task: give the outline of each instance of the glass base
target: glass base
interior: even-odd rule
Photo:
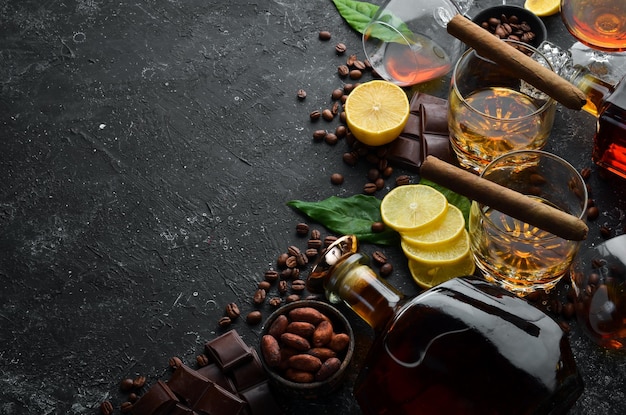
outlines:
[[[575,42],[570,49],[573,64],[578,64],[587,68],[591,71],[593,75],[604,81],[615,85],[626,73],[626,52],[605,52],[593,49],[579,42]]]

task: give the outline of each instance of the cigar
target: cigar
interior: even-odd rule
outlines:
[[[447,32],[475,50],[479,55],[514,71],[517,76],[548,95],[569,109],[579,110],[586,104],[586,96],[581,90],[551,70],[543,66],[525,54],[504,42],[464,16],[457,14],[447,24]]]
[[[567,240],[578,241],[584,240],[587,236],[588,228],[583,220],[551,206],[539,202],[523,194],[488,180],[429,155],[423,162],[420,169],[420,176],[459,194],[497,210],[509,216],[544,230]]]

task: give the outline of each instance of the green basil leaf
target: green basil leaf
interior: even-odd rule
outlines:
[[[287,205],[298,210],[324,226],[331,231],[339,235],[347,235],[352,234],[356,236],[360,242],[367,242],[380,245],[398,245],[400,240],[399,234],[388,228],[384,232],[375,233],[371,231],[371,223],[383,221],[380,214],[380,200],[373,196],[359,194],[345,198],[333,196],[318,202],[309,202],[298,200],[288,201]]]
[[[379,9],[379,6],[370,3],[352,0],[333,0],[334,3],[340,14],[353,29],[362,34],[364,33],[366,28]],[[376,25],[368,36],[388,42],[395,42],[404,44],[408,43],[416,43],[419,41],[400,17],[388,15],[385,15],[381,20],[388,24],[384,25]]]
[[[421,178],[419,183],[430,186],[441,192],[445,196],[449,203],[454,205],[461,210],[465,219],[465,225],[468,229],[469,219],[469,215],[471,204],[471,200],[464,196],[458,194],[438,184],[423,178]]]
[[[363,33],[366,27],[378,10],[379,6],[370,3],[352,0],[332,0],[340,14],[353,29],[360,33]]]

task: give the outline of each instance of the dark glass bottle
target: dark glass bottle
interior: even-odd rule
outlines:
[[[376,336],[354,387],[354,395],[365,415],[472,414],[565,414],[584,389],[566,335],[554,320],[521,298],[483,280],[472,276],[452,279],[414,297],[406,298],[400,292],[378,277],[368,265],[368,257],[357,251],[356,237],[345,236],[329,247],[309,277],[309,290],[323,289],[331,302],[344,301],[375,330]]]
[[[592,153],[592,159],[596,164],[617,175],[626,178],[626,82],[623,77],[615,86],[606,82],[593,75],[587,70],[579,66],[570,67],[567,77],[587,95],[587,103],[582,109],[597,117],[597,126],[594,138],[594,145]]]

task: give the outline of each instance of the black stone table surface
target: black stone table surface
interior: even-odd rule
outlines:
[[[366,180],[367,164],[350,167],[341,161],[347,146],[342,140],[334,146],[313,142],[311,133],[317,128],[334,129],[339,120],[310,122],[309,112],[330,107],[330,92],[347,81],[338,77],[337,68],[352,52],[363,58],[359,35],[346,24],[330,0],[123,0],[0,0],[0,414],[97,414],[102,400],[110,400],[117,410],[126,397],[118,388],[123,377],[146,376],[148,386],[169,376],[168,359],[176,355],[192,366],[204,343],[225,331],[216,325],[227,303],[238,302],[244,315],[253,309],[251,298],[257,283],[289,245],[306,245],[295,233],[295,224],[307,220],[285,204],[293,198],[312,201],[361,193]],[[596,120],[591,115],[559,107],[548,150],[566,157],[577,169],[591,168],[589,183],[601,216],[590,224],[589,244],[601,242],[600,229],[604,225],[615,235],[625,233],[625,181],[603,177],[589,159]],[[582,335],[576,322],[570,320],[572,348],[587,386],[571,414],[626,414],[626,358],[600,349]],[[283,401],[288,414],[360,414],[350,390],[372,336],[367,326],[343,307],[357,333],[357,355],[344,386],[335,394],[317,402]],[[409,274],[400,248],[363,245],[363,251],[383,250],[395,268],[388,280],[409,296],[420,291]],[[544,18],[551,40],[567,48],[573,43],[557,15]],[[257,343],[262,325],[249,326],[241,318],[232,325],[249,345]],[[447,78],[411,89],[446,97]],[[397,169],[377,196],[381,197],[395,186],[395,176],[412,173]],[[328,178],[337,171],[345,176],[344,185],[333,185]],[[476,0],[470,14],[499,1]],[[317,38],[320,30],[330,30],[333,39],[324,43]],[[349,48],[345,55],[337,56],[334,45],[341,41]],[[298,89],[307,90],[306,100],[296,98]],[[271,310],[267,304],[261,309],[266,317]],[[330,233],[311,221],[325,235]]]

